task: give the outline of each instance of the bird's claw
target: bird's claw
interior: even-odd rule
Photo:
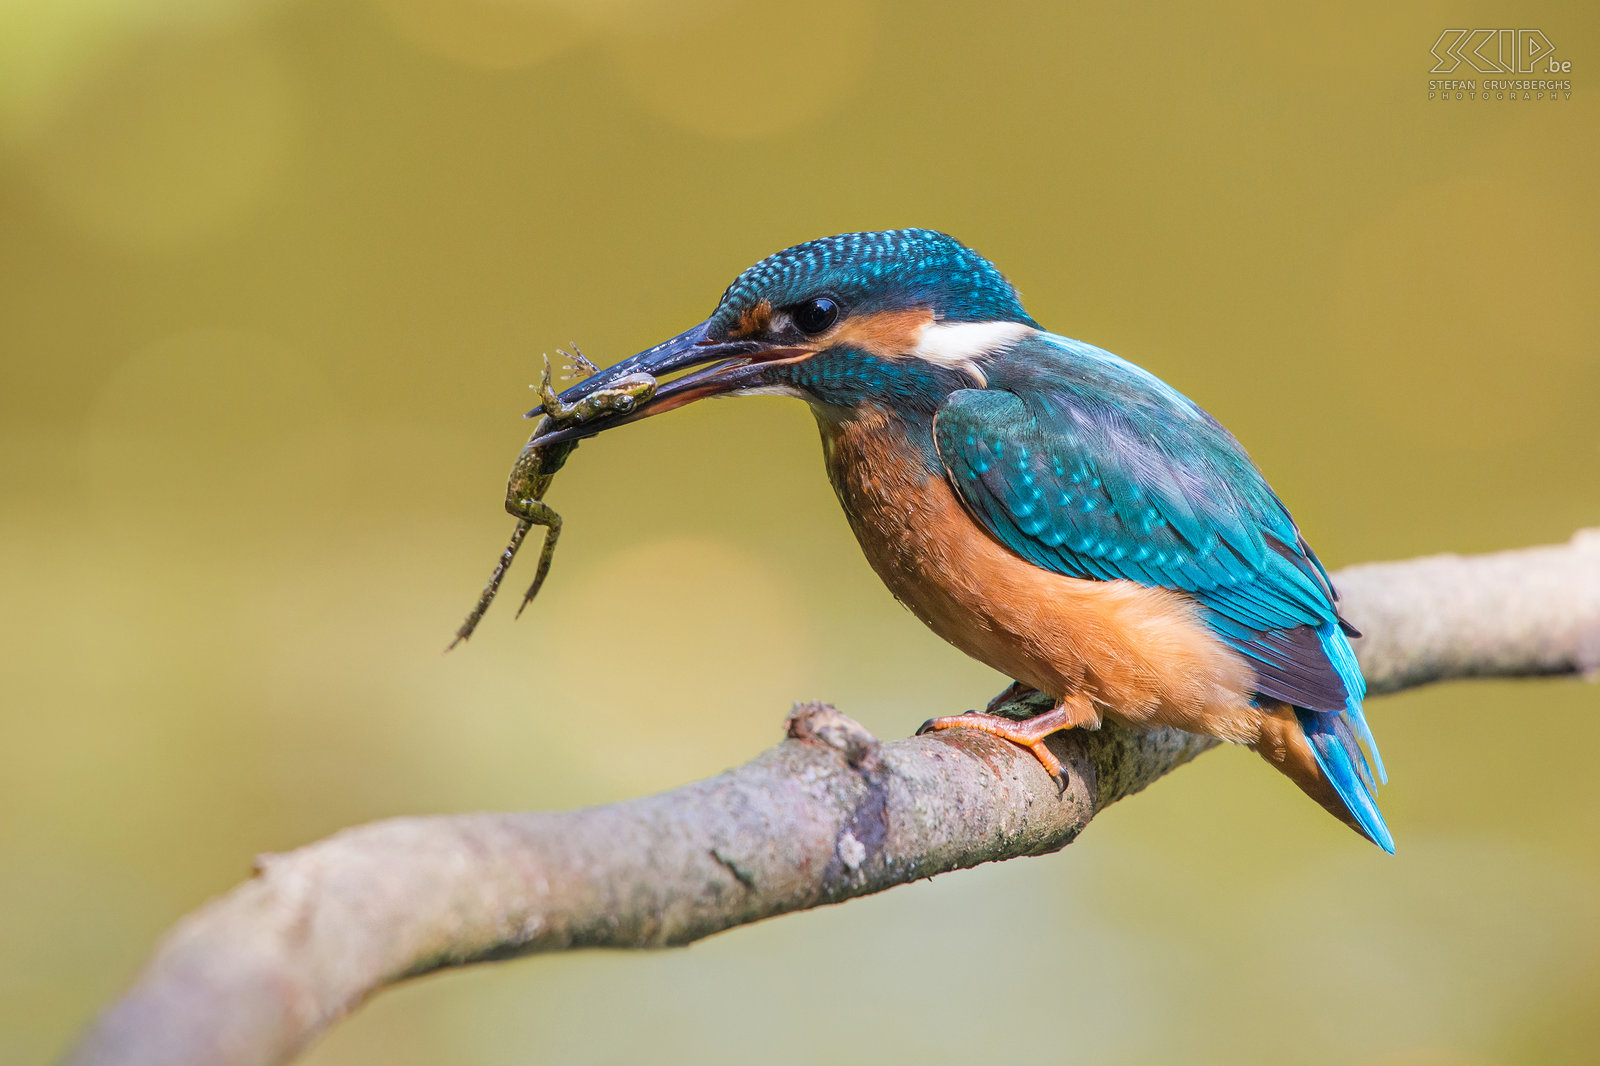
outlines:
[[[953,727],[942,723],[963,717],[981,714],[975,710],[969,710],[958,716],[949,716],[929,718],[922,723],[913,734],[917,736]]]
[[[1006,740],[1026,749],[1033,755],[1056,784],[1058,799],[1066,794],[1068,783],[1067,770],[1045,743],[1046,738],[1064,727],[1053,720],[1051,715],[1041,716],[1042,720],[1016,721],[991,714],[968,710],[964,714],[927,719],[916,731],[916,735],[949,729],[968,728]]]

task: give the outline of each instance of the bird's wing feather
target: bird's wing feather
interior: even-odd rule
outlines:
[[[1012,352],[986,389],[955,391],[938,411],[934,424],[935,448],[957,494],[992,536],[1035,565],[1077,578],[1123,579],[1192,593],[1216,634],[1253,662],[1262,693],[1308,709],[1334,711],[1362,698],[1360,677],[1332,662],[1323,637],[1339,624],[1331,586],[1288,514],[1237,442],[1215,420],[1155,377],[1101,350],[1046,335],[1028,351]]]

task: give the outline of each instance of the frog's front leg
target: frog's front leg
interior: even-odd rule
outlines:
[[[553,386],[551,365],[548,355],[544,355],[541,381],[537,388],[540,401],[540,410],[554,422],[564,424],[573,421],[579,414],[579,404],[564,404]]]
[[[543,500],[529,499],[522,501],[518,517],[534,526],[542,526],[546,530],[534,577],[517,610],[515,618],[519,616],[538,593],[547,576],[562,526],[562,517]]]

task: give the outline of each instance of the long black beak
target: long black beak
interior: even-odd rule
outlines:
[[[574,403],[630,375],[642,373],[658,378],[683,370],[692,371],[660,385],[653,397],[625,413],[605,414],[587,421],[558,428],[531,441],[530,447],[588,438],[608,429],[680,407],[695,400],[760,384],[762,376],[772,364],[810,355],[807,349],[778,347],[762,342],[745,340],[719,341],[709,339],[706,322],[599,372],[559,394],[562,403]],[[541,414],[541,408],[534,408],[527,417]]]

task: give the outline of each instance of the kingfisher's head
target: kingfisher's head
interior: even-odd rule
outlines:
[[[930,230],[907,229],[845,234],[806,242],[769,256],[739,274],[706,321],[567,390],[561,399],[572,403],[631,373],[643,372],[659,377],[680,371],[689,372],[662,384],[653,398],[629,412],[562,429],[543,438],[550,441],[576,439],[708,396],[759,393],[796,395],[841,418],[869,404],[905,413],[932,412],[952,390],[984,386],[986,362],[1036,328],[1010,283],[991,263],[950,236]]]

